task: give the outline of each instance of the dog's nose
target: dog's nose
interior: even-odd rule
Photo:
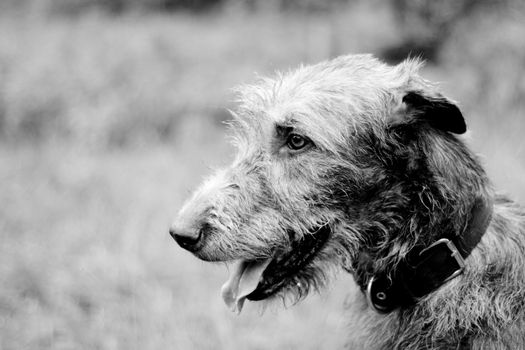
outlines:
[[[175,223],[170,227],[169,232],[170,234],[181,247],[187,250],[191,251],[195,250],[200,240],[201,236],[201,230],[197,230],[193,229],[185,228]]]

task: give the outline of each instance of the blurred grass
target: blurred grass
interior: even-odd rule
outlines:
[[[398,31],[386,7],[377,8],[361,3],[332,14],[292,14],[225,12],[197,16],[178,13],[169,16],[158,14],[111,17],[96,12],[73,18],[22,17],[0,16],[0,183],[0,283],[0,349],[334,349],[342,344],[346,332],[343,306],[346,295],[353,290],[349,275],[342,274],[331,290],[287,310],[275,306],[261,316],[256,305],[250,304],[240,317],[230,315],[218,294],[228,272],[223,266],[203,263],[175,246],[166,230],[175,212],[189,192],[213,166],[227,163],[231,156],[220,121],[228,117],[224,109],[231,106],[231,86],[254,80],[254,71],[263,74],[347,52],[376,51],[395,38]],[[463,20],[443,49],[440,65],[427,67],[423,75],[441,82],[446,93],[459,102],[472,130],[468,141],[480,152],[497,187],[525,202],[525,140],[525,74],[525,23],[523,14],[512,9],[506,12],[484,13]]]
[[[77,144],[100,148],[146,143],[174,138],[179,125],[186,119],[211,115],[218,120],[224,120],[226,103],[230,98],[229,89],[240,82],[253,81],[255,72],[262,74],[297,65],[298,62],[315,62],[334,53],[347,51],[361,41],[362,32],[342,24],[343,19],[359,18],[350,11],[346,17],[333,18],[327,15],[281,15],[266,13],[256,16],[236,11],[219,15],[155,14],[147,16],[131,14],[117,17],[96,13],[74,18],[64,17],[55,18],[39,17],[24,18],[2,16],[0,22],[0,129],[8,140],[72,139]],[[338,19],[345,40],[333,39],[331,32],[336,24],[332,19]],[[377,16],[388,17],[382,10]],[[368,35],[376,34],[382,30],[376,29]]]

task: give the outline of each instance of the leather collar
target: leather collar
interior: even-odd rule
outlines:
[[[405,307],[415,304],[421,298],[436,290],[450,280],[458,276],[463,272],[465,265],[464,261],[480,241],[488,226],[492,217],[492,202],[480,198],[474,204],[467,227],[462,234],[445,235],[426,248],[415,249],[408,254],[408,258],[398,264],[394,270],[388,274],[379,272],[372,273],[367,282],[362,287],[366,295],[369,306],[376,311],[382,313],[388,313],[400,307]],[[362,268],[364,264],[370,264],[370,258],[363,253],[359,258],[357,265]]]

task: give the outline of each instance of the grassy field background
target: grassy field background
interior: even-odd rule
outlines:
[[[333,12],[311,13],[246,12],[235,7],[207,13],[129,13],[117,16],[91,11],[75,16],[48,16],[34,11],[27,13],[3,12],[0,20],[0,349],[333,349],[341,346],[349,330],[344,324],[346,295],[355,292],[350,275],[342,273],[330,289],[286,309],[279,305],[269,305],[264,313],[258,305],[250,304],[239,317],[229,313],[218,293],[229,272],[225,266],[202,263],[177,247],[167,233],[168,225],[186,196],[212,168],[226,164],[232,157],[222,122],[229,117],[225,109],[234,106],[230,87],[255,80],[255,73],[266,74],[345,53],[376,52],[399,38],[401,31],[388,7],[375,2],[359,2]],[[422,72],[430,79],[440,81],[446,94],[459,102],[471,128],[467,140],[480,155],[497,187],[525,204],[525,15],[520,7],[512,7],[499,11],[480,11],[461,20],[441,50],[438,64],[431,64]]]

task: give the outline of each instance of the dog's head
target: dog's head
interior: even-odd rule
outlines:
[[[170,232],[181,246],[203,260],[236,262],[231,278],[223,288],[223,297],[230,306],[240,310],[245,299],[260,300],[278,294],[301,296],[322,284],[331,266],[342,266],[351,270],[358,253],[364,251],[375,256],[379,265],[403,255],[417,239],[430,239],[435,225],[453,210],[464,211],[468,209],[455,206],[457,193],[470,193],[475,190],[462,187],[460,177],[470,176],[462,165],[466,157],[463,145],[453,134],[462,134],[466,129],[464,119],[455,104],[438,93],[435,87],[418,75],[420,61],[408,60],[393,68],[368,55],[342,57],[282,75],[240,89],[240,105],[234,116],[232,127],[238,152],[233,164],[215,174],[202,185],[180,211]],[[451,169],[455,161],[461,170]]]

